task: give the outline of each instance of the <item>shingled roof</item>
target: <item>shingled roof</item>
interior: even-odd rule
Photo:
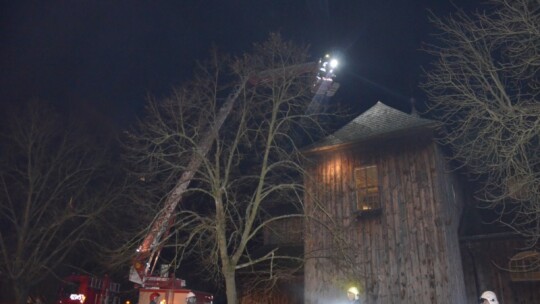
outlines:
[[[425,119],[413,114],[408,114],[388,106],[379,101],[372,107],[332,134],[313,144],[302,150],[307,151],[311,151],[329,148],[336,146],[356,143],[376,138],[388,136],[392,134],[419,128],[427,128],[436,126],[439,123],[433,120]]]

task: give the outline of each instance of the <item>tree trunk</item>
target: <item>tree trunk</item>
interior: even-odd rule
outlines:
[[[29,292],[28,287],[27,289],[26,284],[17,282],[14,282],[13,291],[14,291],[15,301],[16,304],[26,304]]]
[[[235,272],[234,268],[232,269],[225,269],[225,266],[223,270],[224,274],[225,281],[227,300],[227,304],[237,304],[238,302],[236,284],[235,276]]]

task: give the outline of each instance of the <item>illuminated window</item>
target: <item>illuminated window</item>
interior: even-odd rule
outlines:
[[[370,165],[361,167],[355,169],[354,174],[355,181],[356,187],[356,210],[360,212],[366,212],[380,210],[379,187],[378,171],[376,165]]]

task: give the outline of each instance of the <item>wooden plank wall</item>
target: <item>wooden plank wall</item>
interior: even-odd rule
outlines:
[[[526,248],[525,243],[521,240],[515,239],[480,239],[472,241],[466,241],[461,244],[465,278],[467,299],[468,303],[473,303],[484,290],[491,290],[495,292],[500,303],[509,304],[527,304],[540,302],[540,281],[514,282],[510,281],[510,274],[507,270],[509,259],[515,254]]]
[[[335,151],[318,155],[313,164],[307,168],[311,177],[306,179],[306,213],[324,222],[308,221],[306,227],[305,253],[309,256],[305,269],[305,293],[306,303],[324,303],[344,299],[346,287],[355,284],[362,290],[363,303],[465,303],[465,296],[457,231],[460,209],[451,176],[446,170],[444,162],[435,144],[409,141],[370,152],[360,152],[356,150]],[[382,216],[357,220],[352,212],[355,200],[353,174],[354,167],[371,163],[378,164],[381,187]],[[348,253],[340,257],[341,248],[346,248]],[[340,236],[344,242],[339,244]],[[333,226],[333,219],[338,225]],[[354,261],[347,260],[352,256]]]

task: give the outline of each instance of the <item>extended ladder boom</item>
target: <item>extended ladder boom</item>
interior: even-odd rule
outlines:
[[[319,67],[319,74],[323,71],[322,78],[318,76],[318,80],[317,90],[310,107],[315,106],[315,109],[308,109],[308,113],[318,109],[322,99],[326,96],[333,96],[329,92],[331,88],[333,71],[321,69],[322,63],[313,63],[306,63],[283,68],[274,69],[261,72],[242,81],[239,85],[235,87],[219,110],[215,123],[210,125],[202,137],[185,170],[174,187],[165,200],[164,205],[160,213],[153,223],[149,232],[146,236],[137,250],[137,254],[133,261],[130,271],[129,280],[138,284],[143,285],[150,272],[151,265],[150,261],[158,257],[161,246],[160,245],[172,222],[174,212],[181,200],[195,174],[201,165],[203,159],[210,150],[215,140],[220,129],[233,108],[236,100],[247,85],[253,86],[270,81],[276,75],[300,75],[306,73],[314,73]]]
[[[156,253],[162,238],[170,226],[171,221],[174,211],[181,200],[196,172],[199,168],[205,155],[209,152],[219,130],[230,113],[236,100],[246,85],[246,81],[243,81],[240,85],[236,86],[233,91],[229,94],[225,102],[220,109],[215,124],[211,125],[201,139],[201,141],[198,145],[198,150],[193,154],[189,163],[175,186],[166,199],[164,206],[158,217],[154,222],[149,232],[137,250],[137,254],[130,271],[130,281],[138,284],[142,284],[149,271],[150,263],[147,263],[148,257]]]

